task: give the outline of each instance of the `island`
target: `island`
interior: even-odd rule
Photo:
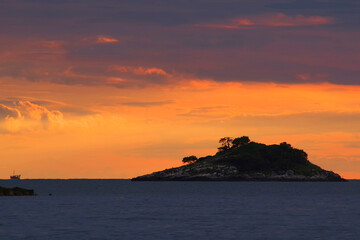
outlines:
[[[34,190],[19,188],[20,187],[9,188],[1,187],[0,185],[0,196],[33,196],[34,194]]]
[[[236,138],[227,137],[221,138],[219,142],[221,145],[215,155],[197,158],[196,156],[190,156],[182,158],[185,165],[179,167],[168,169],[133,178],[132,181],[347,181],[334,172],[325,170],[309,161],[307,153],[302,150],[294,148],[289,144],[285,142],[273,145],[268,145],[250,141],[249,137],[244,136]]]

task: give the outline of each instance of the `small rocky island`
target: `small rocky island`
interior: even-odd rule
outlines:
[[[285,142],[275,145],[267,145],[250,141],[249,137],[244,136],[235,139],[228,137],[221,138],[219,142],[221,145],[215,155],[198,158],[195,156],[191,156],[183,158],[184,166],[169,169],[133,178],[132,181],[347,181],[332,171],[327,171],[312,163],[308,159],[307,153],[302,150],[294,148],[289,144]]]
[[[17,187],[13,188],[10,188],[0,187],[0,196],[33,196],[34,194],[34,190],[25,189]]]

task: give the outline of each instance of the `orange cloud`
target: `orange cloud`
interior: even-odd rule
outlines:
[[[96,43],[100,44],[104,44],[115,43],[119,42],[119,40],[114,38],[103,36],[98,36],[96,40]]]
[[[108,77],[107,80],[108,83],[113,84],[126,82],[126,80],[122,78],[114,77]]]
[[[290,16],[280,13],[276,14],[261,16],[255,16],[247,18],[243,18],[233,19],[230,24],[209,24],[197,25],[197,26],[209,28],[232,29],[252,29],[256,27],[283,27],[306,26],[313,26],[318,25],[331,24],[336,21],[332,18],[328,17],[316,16],[306,16],[299,14],[295,16]]]
[[[158,68],[151,68],[137,67],[121,66],[118,66],[110,68],[121,73],[130,73],[136,75],[140,75],[144,76],[151,75],[156,75],[161,76],[170,77],[171,75],[162,69]]]
[[[20,118],[21,116],[21,114],[19,110],[18,109],[9,107],[2,104],[0,104],[0,118],[12,117],[16,118]]]
[[[2,132],[18,132],[22,130],[33,130],[47,128],[49,127],[52,128],[56,127],[57,128],[63,125],[64,120],[63,115],[60,111],[49,110],[42,106],[32,103],[29,101],[24,101],[20,100],[13,103],[13,107],[9,107],[2,104],[0,104],[0,121],[3,127],[1,128]]]
[[[62,119],[63,115],[61,112],[57,111],[51,111],[44,107],[34,104],[29,101],[19,101],[14,104],[23,115],[35,120],[42,120],[54,122],[60,121]]]
[[[216,24],[198,24],[195,26],[200,27],[208,28],[225,29],[253,29],[253,27],[246,27],[235,25]]]
[[[251,26],[256,25],[256,24],[248,19],[239,19],[235,21],[237,25],[246,26]]]
[[[23,117],[21,113],[18,109],[10,107],[8,107],[2,104],[0,104],[0,133],[8,132],[13,133],[18,131],[21,127],[21,122],[23,121]]]
[[[330,24],[334,22],[333,18],[317,16],[311,16],[307,17],[300,14],[295,16],[288,16],[284,14],[280,13],[279,14],[271,15],[264,17],[259,17],[249,20],[251,19],[237,19],[232,21],[237,25],[242,26],[249,26],[247,25],[256,26],[264,26],[279,27],[302,26],[310,26],[317,25]]]

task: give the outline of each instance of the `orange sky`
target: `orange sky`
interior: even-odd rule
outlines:
[[[360,86],[344,86],[325,83],[317,84],[229,83],[220,83],[209,80],[185,79],[174,84],[150,86],[143,88],[119,88],[108,86],[65,85],[52,83],[34,82],[2,78],[1,85],[7,87],[0,90],[3,101],[0,107],[3,119],[1,126],[1,154],[0,178],[7,178],[14,168],[26,178],[128,178],[154,171],[181,165],[182,156],[193,154],[200,156],[215,154],[219,137],[248,135],[252,140],[269,144],[279,143],[285,141],[308,152],[310,160],[326,169],[333,170],[348,178],[360,178],[360,127],[358,123],[360,119]]]
[[[0,177],[6,180],[14,169],[25,178],[128,178],[158,170],[181,165],[181,157],[194,154],[198,157],[216,153],[219,138],[226,136],[235,137],[246,135],[253,141],[274,144],[285,141],[309,153],[309,160],[326,169],[340,173],[344,178],[360,178],[360,38],[359,23],[360,5],[354,1],[284,1],[269,0],[219,1],[163,1],[160,5],[149,1],[114,0],[34,1],[12,0],[1,2],[0,27],[2,31],[0,38]]]

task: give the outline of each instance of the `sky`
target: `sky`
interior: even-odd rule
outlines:
[[[181,165],[182,158],[189,155],[206,156],[216,153],[220,138],[226,136],[234,137],[249,136],[252,141],[270,144],[278,144],[285,141],[308,153],[310,161],[325,169],[334,171],[346,178],[360,178],[360,2],[349,0],[261,0],[255,1],[221,0],[160,0],[71,0],[1,0],[0,8],[0,178],[8,178],[14,170],[25,178],[128,178]]]

